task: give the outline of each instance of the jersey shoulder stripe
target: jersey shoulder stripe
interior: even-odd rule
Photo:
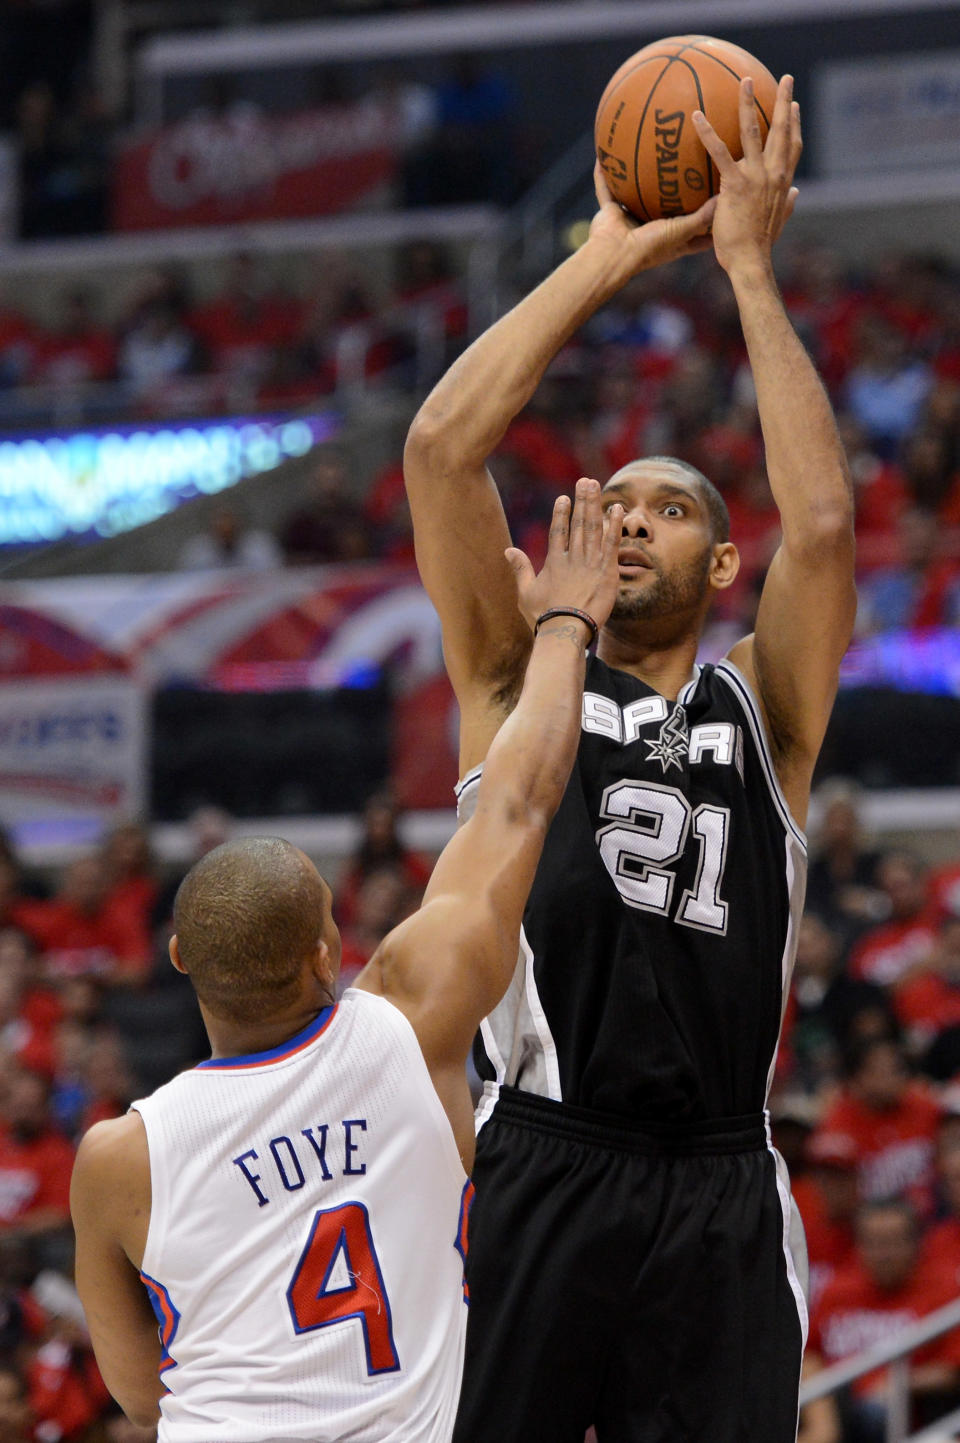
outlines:
[[[769,791],[785,828],[792,834],[803,850],[807,850],[806,836],[792,816],[778,780],[759,707],[745,676],[730,660],[723,660],[714,666],[714,673],[724,681],[738,700],[747,720],[762,766]]]

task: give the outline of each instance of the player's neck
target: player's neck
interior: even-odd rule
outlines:
[[[657,642],[644,643],[628,631],[608,625],[601,632],[597,650],[598,657],[612,668],[625,671],[643,682],[669,700],[675,700],[681,690],[693,677],[699,637],[692,634],[665,644]]]
[[[242,1023],[212,1015],[201,1003],[201,1010],[211,1046],[211,1057],[216,1058],[241,1057],[268,1051],[279,1046],[307,1028],[324,1009],[332,1005],[335,999],[328,993],[318,991],[283,1012],[254,1023]]]

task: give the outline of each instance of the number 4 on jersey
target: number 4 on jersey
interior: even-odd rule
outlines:
[[[362,1203],[351,1202],[335,1208],[318,1211],[286,1294],[295,1330],[299,1334],[357,1319],[362,1327],[369,1375],[399,1370],[400,1364],[393,1338],[391,1314],[366,1208]]]

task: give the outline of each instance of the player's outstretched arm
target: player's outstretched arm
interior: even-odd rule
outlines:
[[[107,1387],[133,1424],[144,1427],[155,1426],[159,1419],[159,1401],[165,1392],[160,1373],[162,1353],[157,1324],[138,1271],[150,1208],[149,1162],[144,1128],[137,1113],[128,1113],[125,1117],[96,1124],[80,1143],[71,1181],[71,1213],[76,1236],[76,1284],[84,1310],[97,1363]]]
[[[548,827],[559,804],[574,761],[579,737],[586,648],[592,638],[592,627],[573,613],[544,619],[533,643],[519,702],[492,744],[480,785],[475,813],[445,848],[434,869],[421,909],[386,937],[357,985],[390,998],[410,1019],[465,1156],[472,1146],[472,1115],[463,1068],[476,1027],[504,994],[516,963],[522,916]],[[508,551],[527,628],[532,631],[539,617],[556,607],[585,612],[599,626],[605,622],[614,602],[618,580],[617,559],[623,511],[618,505],[603,515],[597,481],[579,481],[574,505],[561,496],[555,506],[546,562],[538,577],[522,551]]]
[[[802,148],[799,108],[792,99],[792,78],[782,79],[766,146],[761,144],[750,80],[741,83],[740,118],[744,158],[736,163],[702,115],[696,119],[698,130],[720,173],[721,188],[713,226],[714,248],[734,287],[755,384],[770,484],[781,515],[783,541],[768,571],[753,636],[733,647],[729,658],[748,675],[763,704],[777,771],[788,802],[801,826],[806,818],[810,780],[836,693],[839,665],[851,637],[855,613],[853,503],[848,468],[826,392],[785,311],[773,275],[771,249],[796,200],[792,179]]]
[[[709,230],[713,201],[692,216],[671,218],[638,227],[612,199],[599,168],[595,174],[599,206],[588,241],[521,302],[469,347],[430,393],[413,422],[405,448],[404,469],[414,525],[417,560],[423,582],[441,618],[447,668],[461,707],[461,768],[465,771],[483,759],[492,737],[515,702],[529,650],[529,634],[516,610],[516,583],[503,554],[510,540],[500,499],[486,465],[511,421],[529,401],[551,360],[580,325],[619,290],[632,275],[697,249]]]

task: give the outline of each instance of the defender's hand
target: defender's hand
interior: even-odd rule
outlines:
[[[771,249],[794,208],[798,192],[791,184],[802,149],[799,106],[793,99],[793,78],[786,74],[780,82],[773,116],[765,146],[761,142],[752,79],[746,78],[740,82],[739,111],[743,158],[736,163],[702,112],[694,111],[693,120],[701,140],[714,162],[720,175],[720,189],[712,230],[714,248],[720,265],[729,273],[740,266],[759,263],[769,269]]]
[[[710,230],[717,199],[712,196],[696,213],[652,221],[642,224],[628,214],[612,196],[599,161],[594,168],[594,181],[599,209],[591,224],[589,244],[609,247],[617,263],[624,268],[624,280],[640,272],[711,247]]]
[[[618,558],[624,509],[618,502],[604,514],[601,502],[601,488],[597,480],[585,479],[578,480],[572,510],[570,498],[561,494],[555,503],[546,559],[540,574],[536,575],[528,557],[517,548],[508,548],[505,554],[516,575],[520,610],[532,630],[544,611],[559,607],[571,607],[588,613],[599,627],[607,620],[616,598],[618,583]],[[582,623],[576,623],[586,635],[588,628]]]

